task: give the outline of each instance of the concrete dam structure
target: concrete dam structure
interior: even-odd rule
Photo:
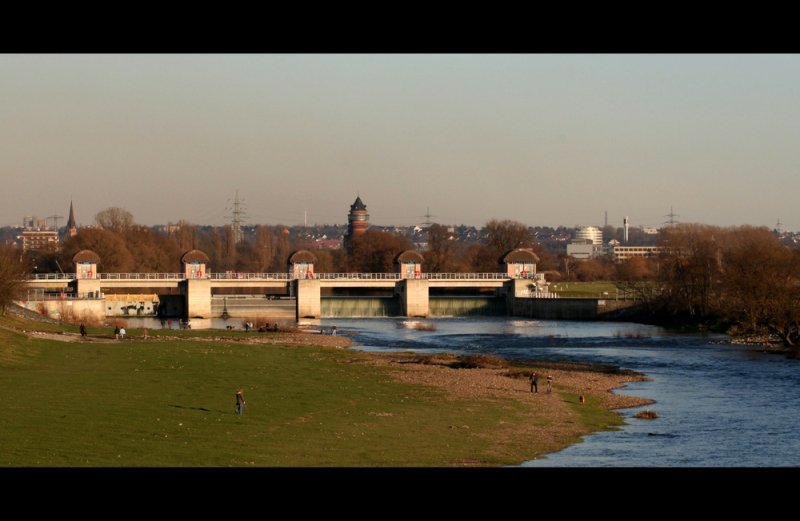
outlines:
[[[503,314],[543,318],[597,319],[603,315],[597,311],[604,306],[625,306],[624,301],[602,301],[595,299],[558,299],[546,291],[545,279],[536,272],[537,257],[530,250],[514,249],[500,258],[501,271],[493,273],[424,273],[421,269],[423,258],[418,252],[404,252],[395,257],[395,273],[314,273],[314,254],[304,249],[289,256],[286,273],[260,273],[210,272],[207,268],[209,258],[199,250],[187,251],[181,258],[182,271],[178,273],[98,273],[99,256],[85,249],[74,256],[75,274],[36,274],[27,281],[28,298],[20,303],[29,308],[58,318],[101,319],[110,316],[151,316],[197,318],[235,317],[248,318],[260,317],[287,320],[364,316],[392,316],[423,317],[472,314],[489,315]]]

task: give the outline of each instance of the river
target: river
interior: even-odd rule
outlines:
[[[784,357],[724,343],[726,337],[719,335],[681,334],[653,326],[630,323],[557,321],[485,317],[431,319],[423,322],[435,326],[435,331],[416,330],[404,319],[322,319],[321,326],[326,329],[335,326],[340,333],[350,335],[362,350],[406,350],[420,352],[487,353],[511,359],[554,360],[611,364],[646,374],[651,380],[631,383],[617,392],[649,398],[657,402],[647,407],[659,414],[657,420],[638,420],[632,415],[643,408],[621,410],[627,424],[617,431],[608,431],[586,436],[583,442],[537,460],[525,462],[521,466],[544,467],[741,467],[800,466],[800,429],[797,424],[800,407],[800,363]],[[212,327],[225,327],[212,321]]]
[[[634,382],[618,392],[649,398],[657,402],[647,407],[660,414],[657,420],[638,420],[632,415],[643,408],[621,410],[627,424],[620,430],[587,435],[583,442],[537,460],[526,462],[522,466],[551,467],[609,466],[618,467],[733,467],[800,466],[800,391],[800,363],[778,355],[726,344],[723,335],[678,334],[653,326],[629,323],[530,320],[486,317],[441,319],[425,321],[436,326],[436,331],[423,331],[402,327],[403,319],[348,319],[324,320],[322,324],[350,334],[366,350],[411,350],[421,352],[489,353],[509,358],[539,359],[607,363],[644,373],[651,379],[645,382]]]

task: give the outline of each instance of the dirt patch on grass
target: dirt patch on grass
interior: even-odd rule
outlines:
[[[121,342],[112,338],[88,335],[85,337],[81,337],[80,333],[64,332],[54,332],[32,331],[21,330],[18,332],[25,334],[31,338],[45,339],[66,342],[81,342],[104,343],[110,343]]]
[[[247,339],[248,342],[257,344],[278,345],[307,346],[337,348],[342,348],[349,347],[352,343],[350,338],[343,336],[337,336],[303,332],[280,332],[255,334],[252,338]]]
[[[574,367],[562,363],[559,369],[539,367],[522,368],[510,366],[509,361],[486,356],[482,367],[480,357],[443,354],[423,356],[411,353],[363,353],[362,363],[395,368],[393,378],[406,383],[427,385],[445,391],[445,400],[474,400],[478,407],[482,400],[506,400],[511,407],[522,411],[515,421],[508,421],[508,428],[501,425],[485,437],[491,452],[500,460],[514,460],[514,455],[525,453],[528,459],[563,448],[589,432],[578,419],[574,409],[578,395],[592,396],[596,402],[608,409],[614,409],[644,405],[653,402],[642,398],[614,394],[610,391],[624,386],[626,382],[646,380],[643,375],[627,372],[621,374],[602,369],[595,371],[583,363]],[[533,370],[539,374],[539,393],[531,393],[529,376]],[[546,393],[546,378],[548,374],[553,376],[553,393]],[[456,465],[481,465],[487,462],[461,461]]]

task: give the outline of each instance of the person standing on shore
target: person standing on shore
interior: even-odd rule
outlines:
[[[531,393],[538,393],[538,386],[537,373],[533,372],[531,376]]]
[[[243,389],[239,388],[236,393],[236,414],[240,416],[243,414],[244,407],[247,406],[243,396]]]
[[[547,380],[547,392],[550,393],[552,392],[552,386],[553,376],[549,374],[548,373]]]

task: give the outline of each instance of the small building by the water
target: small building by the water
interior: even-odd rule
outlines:
[[[297,250],[290,255],[288,261],[288,271],[292,278],[299,279],[309,279],[314,278],[314,264],[317,260],[315,255],[310,250]]]
[[[73,263],[75,267],[76,277],[78,279],[97,279],[97,266],[100,261],[100,258],[98,254],[91,250],[86,249],[78,252],[73,256]]]
[[[397,255],[394,260],[395,273],[399,273],[402,279],[409,279],[420,278],[422,271],[422,264],[424,260],[423,256],[418,252],[411,250],[407,250]]]
[[[511,278],[535,278],[536,272],[536,266],[539,261],[538,257],[530,248],[515,248],[502,255],[499,260],[500,268],[500,272],[506,274]]]
[[[200,250],[194,249],[185,253],[181,258],[182,272],[187,279],[201,279],[206,277],[207,270],[207,266],[210,260],[208,256]]]

